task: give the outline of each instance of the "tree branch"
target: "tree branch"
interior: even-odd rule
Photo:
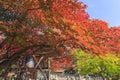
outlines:
[[[0,63],[0,71],[4,69],[6,70],[8,68],[13,64],[16,63],[17,60],[23,55],[29,55],[24,53],[25,52],[28,50],[39,46],[40,48],[41,49],[45,47],[50,47],[50,46],[42,44],[40,45],[34,45],[26,47],[16,52],[11,56],[7,59],[6,59]]]

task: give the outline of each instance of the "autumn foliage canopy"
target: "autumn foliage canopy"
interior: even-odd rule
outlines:
[[[104,21],[95,19],[90,19],[89,15],[85,10],[88,6],[84,4],[83,3],[76,0],[16,0],[12,1],[14,0],[5,1],[7,0],[3,0],[1,1],[0,2],[0,61],[0,67],[2,70],[3,66],[9,66],[14,63],[23,55],[36,54],[44,55],[46,57],[50,57],[55,58],[53,62],[54,64],[55,62],[58,64],[61,62],[67,66],[71,66],[71,63],[69,62],[71,58],[70,54],[68,58],[67,54],[68,52],[75,49],[75,48],[79,48],[83,50],[92,54],[100,55],[100,54],[104,55],[108,53],[112,53],[119,56],[120,50],[120,27],[117,27],[109,28],[108,23]],[[56,67],[58,65],[52,64]]]

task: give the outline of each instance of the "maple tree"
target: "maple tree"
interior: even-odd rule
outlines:
[[[60,55],[59,54],[59,49],[63,47],[63,51],[66,47],[77,47],[77,41],[74,36],[76,35],[76,31],[74,30],[72,25],[74,25],[76,20],[76,23],[84,20],[89,19],[89,15],[85,12],[86,5],[85,5],[81,2],[76,1],[78,0],[61,0],[63,1],[55,0],[26,0],[22,1],[22,0],[19,1],[17,0],[13,2],[14,1],[11,0],[7,1],[2,1],[0,2],[1,10],[0,8],[1,13],[0,20],[0,25],[1,35],[4,35],[5,39],[1,40],[0,47],[1,48],[0,52],[1,58],[0,69],[7,68],[23,55],[27,55],[36,53],[42,54],[46,54],[46,56],[50,56],[54,57],[57,55],[62,56],[61,54],[65,54],[60,52]],[[79,15],[79,19],[78,17]]]
[[[120,38],[119,40],[120,35],[119,31],[119,27],[117,27],[109,28],[108,23],[104,21],[95,19],[90,19],[92,20],[88,20],[81,22],[80,21],[80,26],[82,26],[82,30],[78,28],[77,27],[78,32],[80,35],[81,36],[77,36],[80,44],[82,44],[84,46],[83,49],[84,50],[88,51],[90,53],[94,53],[98,55],[101,54],[113,53],[117,55],[119,55],[119,51],[120,47],[119,48],[120,42],[119,43]]]
[[[101,20],[94,19],[90,19],[88,14],[85,10],[87,6],[82,3],[83,2],[79,2],[76,0],[19,0],[11,1],[13,0],[5,1],[7,0],[1,1],[0,2],[0,37],[0,61],[1,59],[0,66],[1,64],[0,69],[7,68],[14,63],[23,55],[35,54],[36,53],[42,55],[43,55],[48,58],[49,57],[56,57],[50,62],[54,63],[51,65],[58,68],[65,67],[64,65],[68,66],[69,67],[71,66],[71,62],[68,60],[72,60],[65,54],[64,53],[68,47],[70,47],[70,50],[67,50],[68,51],[72,50],[72,49],[79,48],[83,50],[92,54],[97,54],[97,55],[101,54],[112,53],[119,55],[120,43],[120,32],[119,34],[120,29],[119,27],[115,28],[109,28],[107,23]],[[62,62],[64,63],[60,66],[56,65],[55,63],[59,63]],[[3,67],[6,66],[8,67]]]
[[[109,53],[113,53],[117,55],[119,55],[119,51],[120,47],[118,46],[120,45],[119,38],[120,36],[119,29],[120,31],[119,27],[109,28],[107,24],[107,23],[104,22],[99,20],[96,20],[95,22],[94,20],[92,24],[94,24],[94,28],[95,27],[99,30],[91,31],[91,35],[94,40],[95,40],[96,45],[100,48],[102,54],[103,53],[104,54]],[[93,25],[90,27],[91,28]]]

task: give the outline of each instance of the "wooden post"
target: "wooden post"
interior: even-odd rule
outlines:
[[[48,58],[48,80],[50,80],[50,73],[51,71],[50,66],[50,62],[51,58]]]

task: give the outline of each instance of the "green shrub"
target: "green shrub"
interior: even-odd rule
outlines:
[[[109,80],[109,79],[120,75],[120,58],[117,57],[113,54],[106,54],[105,56],[101,55],[99,56],[92,54],[85,53],[85,52],[81,50],[78,50],[73,54],[74,56],[73,62],[77,65],[73,68],[81,75],[85,75],[87,74],[89,75],[100,76],[104,79],[108,79]]]

